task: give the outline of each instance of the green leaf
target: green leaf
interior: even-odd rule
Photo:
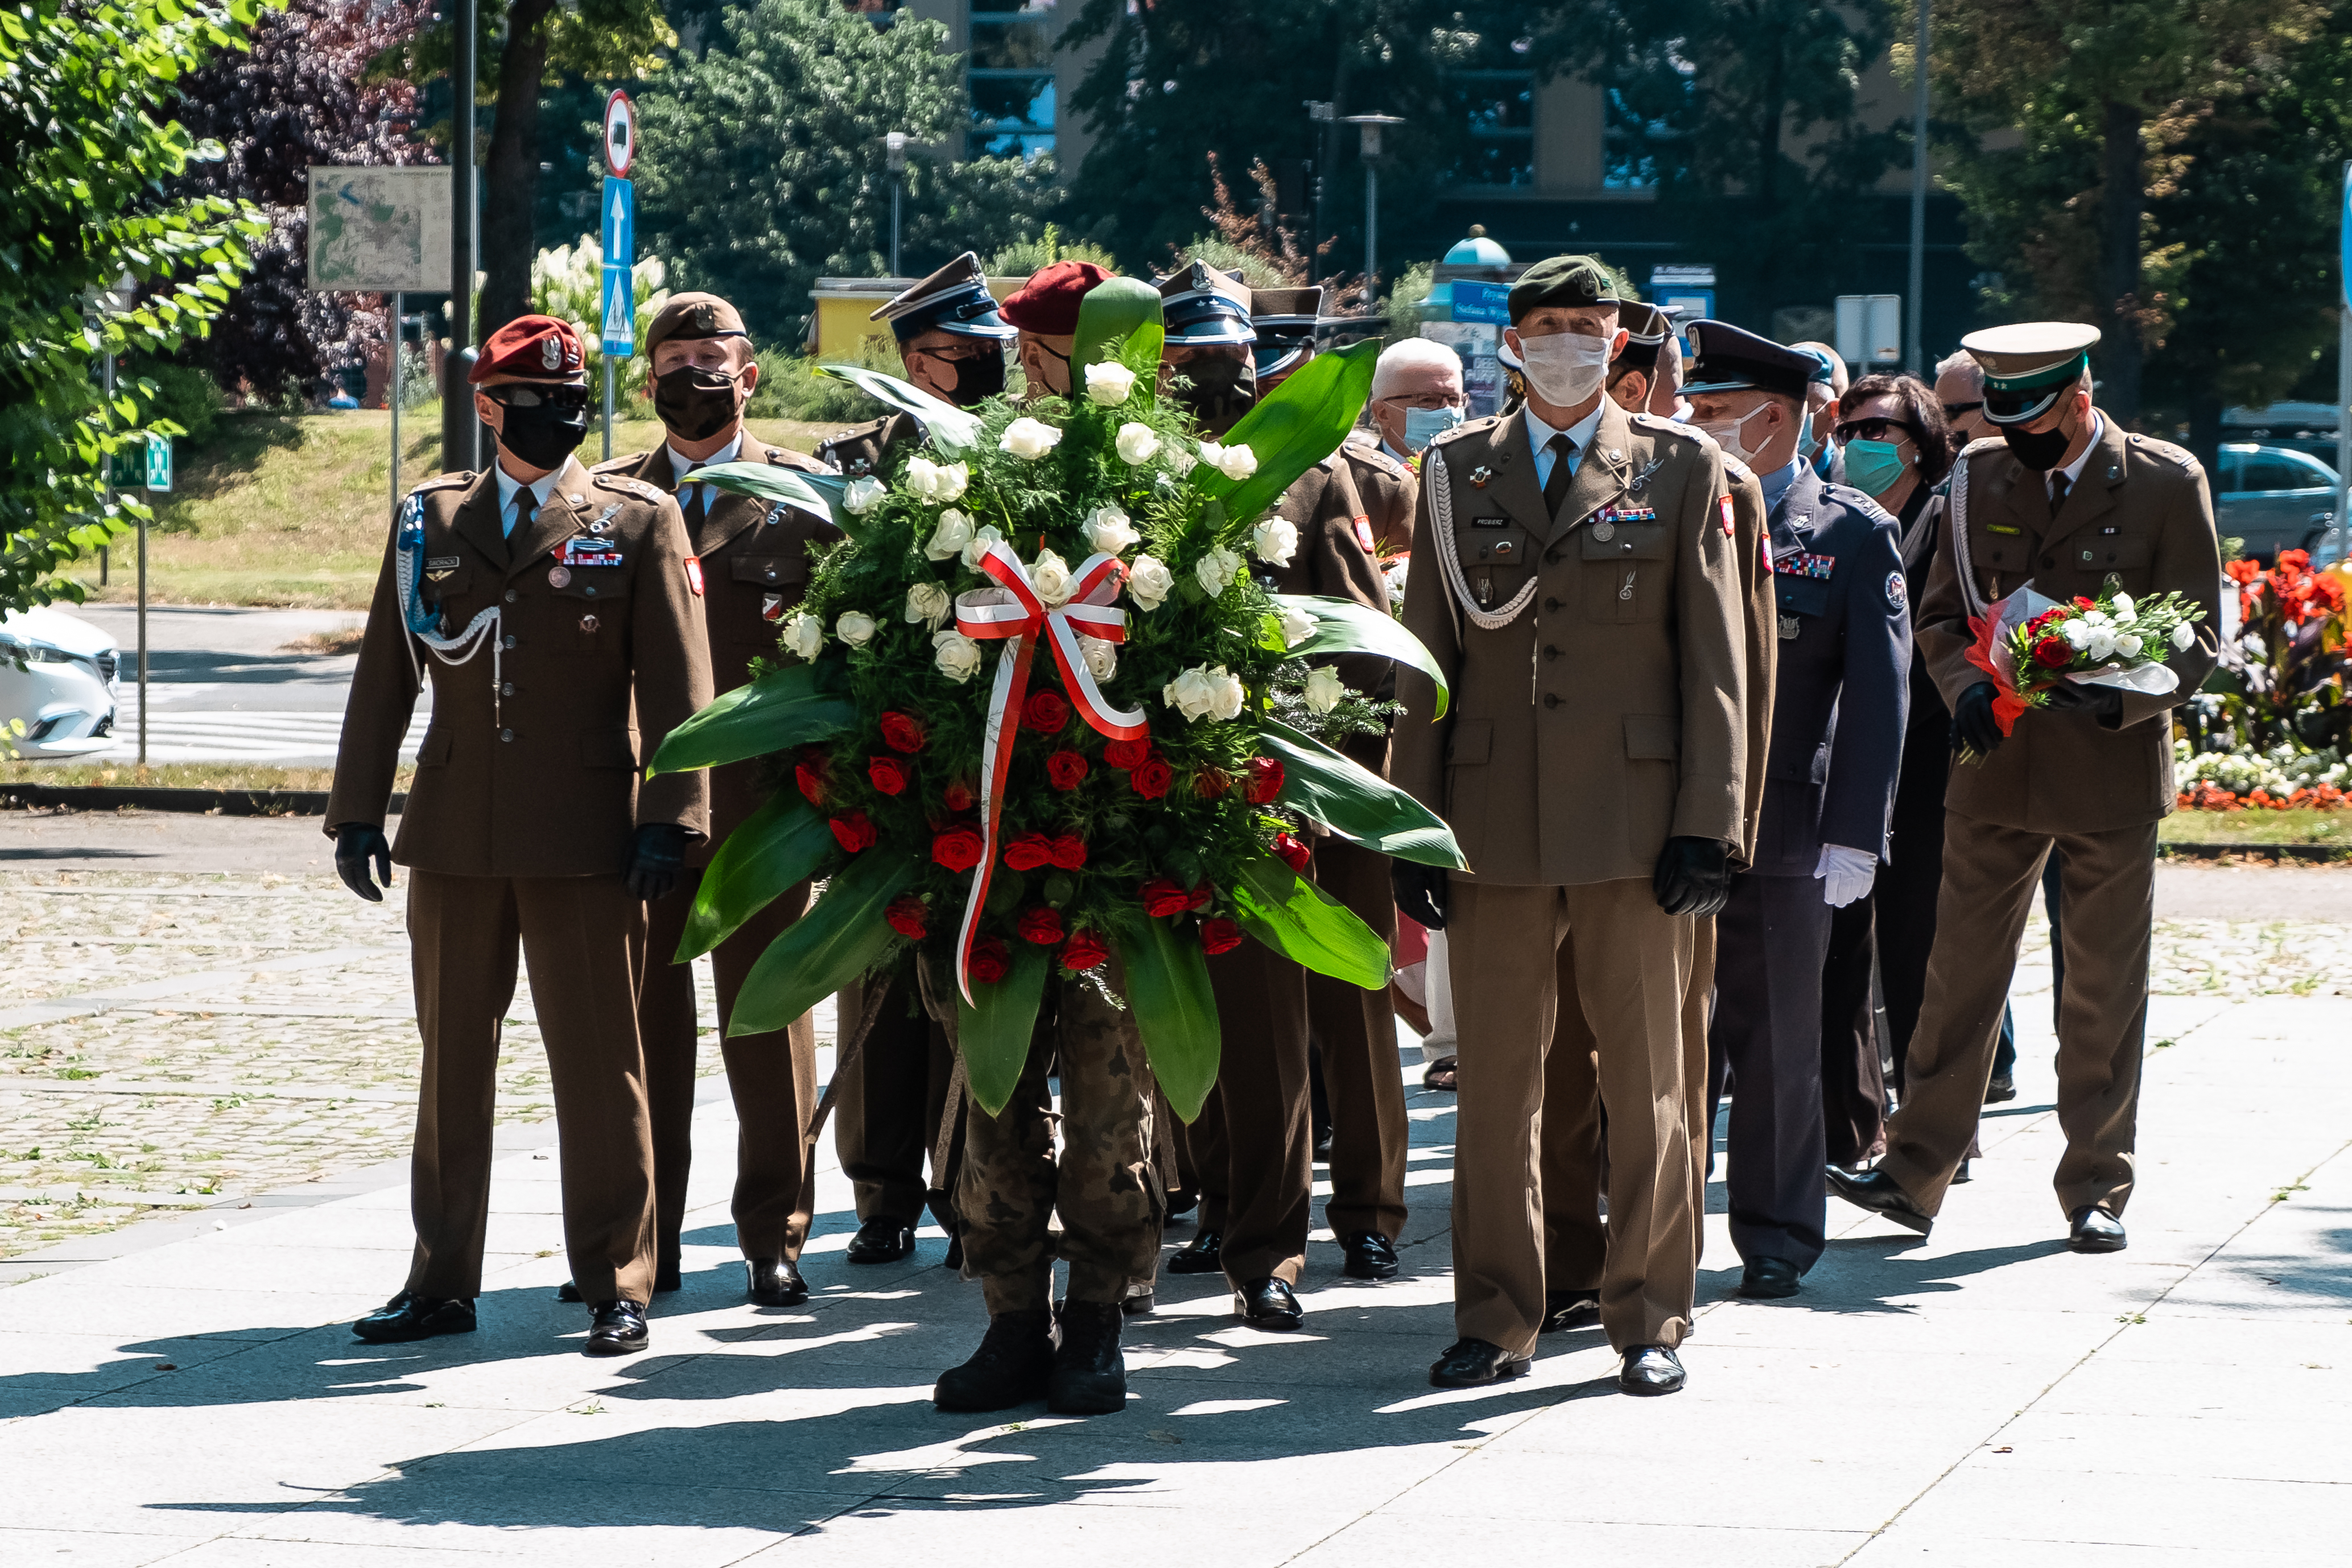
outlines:
[[[1157,289],[1137,279],[1115,276],[1092,289],[1082,298],[1070,363],[1082,383],[1074,391],[1083,396],[1083,366],[1101,362],[1103,349],[1113,344],[1122,345],[1121,360],[1134,369],[1129,354],[1140,345],[1132,335],[1146,327],[1161,332],[1162,300]],[[1155,374],[1159,353],[1155,344],[1151,362]]]
[[[648,768],[648,775],[690,771],[774,753],[792,747],[832,738],[853,727],[858,719],[856,705],[849,698],[820,689],[818,666],[797,663],[725,693],[672,731],[662,742]]]
[[[811,908],[762,952],[747,976],[726,1029],[730,1037],[781,1030],[875,965],[896,938],[883,915],[889,902],[917,879],[921,867],[916,860],[876,848],[859,854],[831,879]]]
[[[1202,950],[1189,931],[1180,934],[1167,919],[1146,919],[1114,933],[1113,940],[1124,970],[1126,994],[1150,1063],[1169,1104],[1181,1121],[1189,1123],[1197,1117],[1217,1077],[1221,1048],[1219,1016]]]
[[[1334,352],[1318,354],[1250,410],[1223,438],[1223,446],[1249,446],[1258,467],[1248,479],[1233,481],[1205,462],[1192,468],[1191,481],[1205,494],[1223,499],[1232,518],[1254,521],[1301,476],[1340,446],[1367,401],[1381,341],[1369,339]]]
[[[871,395],[908,414],[925,429],[934,447],[951,460],[971,450],[977,443],[981,426],[980,418],[899,378],[866,367],[827,363],[817,365],[818,372],[852,382]]]
[[[1368,653],[1411,665],[1428,675],[1437,689],[1434,718],[1443,718],[1449,705],[1450,690],[1444,674],[1427,647],[1391,615],[1354,602],[1330,595],[1270,595],[1276,604],[1290,605],[1316,617],[1317,628],[1307,640],[1286,650],[1290,658],[1306,658],[1326,654]]]
[[[1410,795],[1322,742],[1268,716],[1256,721],[1263,750],[1282,763],[1286,779],[1276,800],[1350,841],[1391,857],[1455,869],[1469,869],[1449,826]]]
[[[695,479],[729,492],[783,504],[825,521],[848,529],[848,521],[834,503],[838,498],[838,488],[830,494],[812,483],[812,477],[772,464],[739,461],[709,466],[695,471]]]
[[[1391,982],[1390,946],[1354,913],[1278,858],[1263,855],[1243,863],[1228,890],[1238,921],[1252,936],[1307,969],[1370,990],[1381,990]]]
[[[715,851],[704,873],[674,962],[685,963],[713,950],[760,910],[814,874],[836,845],[825,817],[796,794],[780,794],[768,800],[733,830]]]
[[[958,993],[957,1047],[963,1057],[973,1100],[992,1118],[1002,1113],[1016,1088],[1031,1047],[1045,983],[1052,965],[1052,949],[1024,941],[1012,943],[1011,966],[1004,979],[990,984],[975,981],[971,988],[978,1005],[965,1004]]]

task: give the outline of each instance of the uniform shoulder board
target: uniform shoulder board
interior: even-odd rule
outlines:
[[[2201,467],[2192,453],[2176,444],[2156,437],[2136,433],[2127,435],[2128,445],[2144,449],[2153,456],[2168,459],[2187,470],[2195,471]]]
[[[877,440],[889,422],[890,416],[843,430],[819,445],[819,454],[837,446],[852,445],[867,440]]]
[[[1352,458],[1392,479],[1409,478],[1409,470],[1373,441],[1350,438],[1344,448]]]
[[[1497,415],[1467,421],[1436,436],[1430,443],[1431,447],[1447,445],[1462,439],[1474,433],[1486,433],[1498,426],[1506,416]]]
[[[1629,422],[1652,429],[1655,429],[1680,436],[1691,436],[1700,434],[1693,427],[1654,414],[1645,409],[1628,412]]]
[[[2004,438],[1997,437],[1975,438],[1963,450],[1961,457],[1968,458],[1979,456],[1998,450],[2007,450],[2007,444]]]
[[[1895,521],[1883,506],[1866,493],[1853,486],[1832,482],[1824,482],[1823,490],[1828,497],[1870,518],[1875,523],[1891,523]]]
[[[428,492],[469,485],[477,476],[472,471],[459,470],[442,474],[424,480],[412,487],[410,495],[421,495]]]
[[[623,473],[600,471],[595,474],[596,482],[603,488],[625,493],[650,503],[656,503],[666,498],[666,491]]]
[[[643,454],[614,458],[590,466],[590,473],[600,476],[627,472],[643,461]]]
[[[1754,472],[1743,462],[1727,452],[1723,452],[1722,458],[1726,471],[1738,483],[1753,482],[1756,479]]]

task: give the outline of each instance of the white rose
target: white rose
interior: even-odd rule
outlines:
[[[1195,563],[1196,579],[1212,599],[1218,597],[1233,581],[1241,569],[1242,560],[1238,553],[1220,547],[1213,547]]]
[[[1113,644],[1097,637],[1080,637],[1079,642],[1084,662],[1090,675],[1099,683],[1108,682],[1116,673],[1118,659],[1117,648]]]
[[[873,617],[861,612],[850,611],[840,616],[836,621],[835,632],[844,642],[854,647],[863,647],[871,640],[877,628],[877,624]]]
[[[982,649],[977,642],[957,631],[946,629],[934,634],[935,665],[941,673],[958,683],[968,681],[978,672],[982,663]]]
[[[782,641],[784,647],[803,660],[812,661],[817,657],[824,639],[824,633],[821,622],[813,615],[804,612],[793,617],[785,626]]]
[[[1237,482],[1247,479],[1256,471],[1257,461],[1253,450],[1245,445],[1224,446],[1213,442],[1200,443],[1200,459],[1210,464],[1227,478]]]
[[[904,613],[904,619],[909,623],[928,623],[936,630],[951,614],[951,599],[944,588],[935,582],[924,581],[909,585]]]
[[[2195,638],[2195,632],[2192,623],[2183,622],[2176,626],[2172,634],[2172,642],[2175,649],[2185,650],[2191,646]]]
[[[2062,623],[2061,628],[2062,634],[2069,644],[2079,650],[2087,646],[2094,631],[2084,620],[2071,619]]]
[[[1313,636],[1318,624],[1315,617],[1291,605],[1278,604],[1276,611],[1286,647],[1295,647]]]
[[[1041,599],[1049,606],[1058,606],[1067,601],[1076,586],[1076,580],[1066,563],[1053,551],[1040,552],[1029,570],[1030,582]]]
[[[2095,608],[2083,612],[2081,618],[2086,625],[2095,627],[2110,625],[2110,619],[2106,613]]]
[[[1243,683],[1221,666],[1209,671],[1209,679],[1212,717],[1221,721],[1232,721],[1240,714],[1246,694]]]
[[[907,486],[919,499],[934,503],[944,503],[959,499],[969,486],[969,468],[963,463],[936,464],[919,456],[910,458],[907,472]]]
[[[1000,449],[1024,460],[1034,460],[1054,448],[1063,437],[1060,430],[1030,417],[1021,416],[1007,426],[999,442]]]
[[[2135,601],[2126,593],[2118,592],[2113,596],[2111,603],[2114,615],[2119,619],[2130,619],[2136,616]]]
[[[1165,563],[1148,554],[1137,556],[1129,575],[1128,586],[1130,596],[1147,612],[1157,608],[1174,589],[1173,574]]]
[[[1259,559],[1275,565],[1286,565],[1291,563],[1299,542],[1298,532],[1294,523],[1277,515],[1257,524],[1253,532],[1253,550]]]
[[[957,510],[950,509],[943,511],[930,539],[923,548],[925,555],[933,562],[960,554],[973,538],[973,524],[969,516]]]
[[[845,488],[842,501],[843,509],[854,515],[862,515],[879,503],[885,493],[885,488],[879,480],[869,477],[862,477],[852,480]]]
[[[1228,721],[1239,714],[1246,693],[1242,683],[1222,666],[1211,668],[1198,667],[1183,671],[1162,689],[1163,701],[1192,722],[1207,717]]]
[[[2116,651],[2127,658],[2137,658],[2144,646],[2144,639],[2135,633],[2125,633],[2116,637],[2115,644]]]
[[[1115,449],[1121,459],[1130,465],[1139,466],[1149,460],[1159,449],[1160,444],[1158,437],[1148,426],[1139,422],[1126,422],[1119,426],[1115,438]]]
[[[1129,516],[1118,507],[1107,505],[1096,508],[1085,521],[1082,531],[1091,549],[1099,552],[1116,555],[1140,541],[1139,533],[1132,527]]]
[[[964,545],[961,552],[961,563],[969,570],[979,571],[982,558],[986,555],[992,545],[1002,542],[1003,536],[993,525],[982,525]]]
[[[2117,645],[2115,636],[2103,626],[2091,631],[2084,651],[2095,660],[2105,660],[2116,651]]]
[[[1087,365],[1085,369],[1086,392],[1089,399],[1098,406],[1108,408],[1121,405],[1129,399],[1136,381],[1135,374],[1121,364],[1113,362]]]
[[[1326,666],[1317,668],[1310,671],[1305,688],[1305,700],[1309,709],[1318,713],[1328,713],[1347,696],[1347,689],[1333,668]]]

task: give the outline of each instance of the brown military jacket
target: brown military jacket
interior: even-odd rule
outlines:
[[[1419,486],[1417,475],[1381,447],[1378,434],[1359,430],[1340,447],[1340,454],[1347,461],[1365,513],[1374,552],[1382,558],[1411,552]]]
[[[1948,807],[1971,818],[2030,832],[2094,832],[2153,823],[2175,807],[2170,712],[2199,689],[2217,661],[2221,563],[2207,477],[2191,453],[2169,443],[2127,431],[2104,415],[2105,429],[2056,517],[2051,513],[2046,476],[2025,468],[2000,440],[1980,440],[1967,448],[1966,527],[1979,589],[1990,604],[2027,584],[2053,600],[2096,595],[2111,577],[2137,599],[2174,590],[2205,608],[2195,642],[2167,660],[2179,678],[2175,691],[2160,698],[2125,693],[2119,725],[2109,730],[2085,711],[2028,710],[1989,759],[1953,767],[1947,795]],[[1971,643],[1948,501],[1915,634],[1932,677],[1950,707],[1967,689],[1990,678],[1965,658]]]
[[[398,590],[399,520],[374,594],[342,731],[325,827],[383,822],[400,747],[426,671],[433,683],[433,710],[393,855],[403,865],[449,874],[518,877],[614,875],[624,869],[635,826],[667,822],[700,836],[708,831],[708,784],[700,772],[640,781],[639,770],[669,730],[711,700],[710,663],[683,521],[668,496],[625,475],[592,475],[574,460],[561,473],[542,509],[509,540],[502,536],[495,475],[448,474],[417,487],[407,504],[421,509],[425,541],[416,590],[443,636],[459,634],[483,610],[497,608],[500,622],[466,663],[446,665],[410,634]]]
[[[799,510],[740,495],[717,491],[705,517],[690,529],[693,552],[700,560],[705,590],[701,603],[714,693],[723,693],[749,683],[753,658],[776,658],[779,624],[805,594],[810,574],[809,545],[839,540],[842,531]],[[764,798],[756,780],[759,763],[748,761],[710,769],[710,836],[688,856],[693,864],[706,864],[709,854]],[[593,473],[628,476],[674,496],[677,472],[666,445],[646,453],[597,465]],[[746,432],[734,461],[767,463],[805,473],[829,473],[824,465],[792,449],[769,447]]]
[[[1410,711],[1396,730],[1392,778],[1450,823],[1475,876],[1507,885],[1573,885],[1649,876],[1668,837],[1703,837],[1739,848],[1748,833],[1748,602],[1721,453],[1694,432],[1602,400],[1601,420],[1555,520],[1545,507],[1522,416],[1475,420],[1435,440],[1423,458],[1416,566],[1404,621],[1450,674],[1453,708],[1433,724],[1433,690],[1424,676],[1402,670],[1398,689]],[[1507,622],[1491,629],[1475,623],[1444,562],[1450,550],[1473,606],[1500,616],[1531,581],[1528,598]]]
[[[1734,510],[1734,541],[1746,606],[1747,718],[1745,740],[1744,828],[1734,859],[1741,865],[1753,864],[1768,772],[1778,668],[1777,604],[1774,579],[1769,567],[1768,513],[1759,479],[1743,464],[1725,454],[1723,460]]]
[[[1366,542],[1370,535],[1362,500],[1353,480],[1353,466],[1336,453],[1308,470],[1280,496],[1275,510],[1297,529],[1300,540],[1288,566],[1271,566],[1250,556],[1251,566],[1279,593],[1328,595],[1349,600],[1389,614],[1388,580]],[[1392,679],[1392,662],[1376,656],[1349,655],[1336,660],[1340,679],[1359,692],[1379,696]],[[1357,762],[1378,772],[1385,765],[1386,742],[1381,738],[1359,736],[1341,748]]]
[[[900,447],[916,443],[922,438],[922,429],[910,415],[896,410],[888,416],[853,427],[818,445],[815,458],[840,473],[856,479],[887,470],[888,458]]]

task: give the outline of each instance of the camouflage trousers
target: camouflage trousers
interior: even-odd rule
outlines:
[[[1156,1273],[1165,1200],[1152,1160],[1151,1105],[1155,1089],[1131,1012],[1113,1010],[1089,985],[1056,971],[1040,1015],[1053,1023],[1038,1031],[1014,1092],[1001,1114],[992,1117],[967,1100],[964,1158],[955,1192],[968,1274],[979,1276],[991,1314],[1049,1307],[1056,1256],[1069,1264],[1068,1300],[1108,1303],[1120,1300],[1130,1280],[1150,1279]],[[921,968],[926,1002],[953,1042],[956,1035],[955,991],[943,968],[926,958]],[[1055,1115],[1049,1079],[1059,1074],[1062,1109]],[[1121,982],[1114,962],[1106,977],[1114,991]],[[1061,1227],[1057,1240],[1050,1224],[1058,1213]],[[1061,1123],[1058,1157],[1054,1123]]]

